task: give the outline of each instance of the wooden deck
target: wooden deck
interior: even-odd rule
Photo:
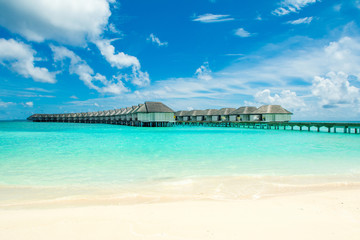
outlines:
[[[320,132],[329,132],[337,133],[335,132],[352,133],[356,134],[360,133],[360,123],[356,123],[324,122],[209,122],[187,121],[177,121],[175,125],[182,126],[198,126],[221,127],[229,127],[246,128],[259,129],[290,130],[309,131]]]

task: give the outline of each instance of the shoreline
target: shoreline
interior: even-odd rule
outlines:
[[[227,201],[258,200],[297,195],[337,191],[360,191],[360,179],[357,175],[307,176],[305,175],[297,176],[227,176],[174,179],[166,179],[151,181],[144,183],[130,184],[116,187],[110,186],[100,185],[96,187],[85,186],[26,186],[0,185],[0,195],[3,196],[0,200],[0,209],[27,209],[68,207],[95,206],[132,205],[155,203],[167,203],[193,201]]]
[[[198,239],[266,239],[270,237],[274,239],[345,239],[349,240],[356,239],[360,236],[360,206],[358,202],[360,195],[360,189],[353,189],[343,190],[339,189],[330,191],[293,194],[253,200],[248,199],[223,201],[211,201],[207,200],[153,203],[144,203],[128,205],[87,206],[27,209],[0,209],[0,239],[34,239],[38,240],[47,239],[117,239]]]

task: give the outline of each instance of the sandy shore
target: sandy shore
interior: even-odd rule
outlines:
[[[171,240],[214,239],[224,240],[239,239],[331,239],[360,239],[360,189],[354,189],[286,195],[256,200],[216,201],[185,201],[150,204],[115,205],[101,206],[67,207],[26,209],[0,209],[0,240],[11,240],[24,239],[28,240],[87,239],[144,239],[167,239]]]

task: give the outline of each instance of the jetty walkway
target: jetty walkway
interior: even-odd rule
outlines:
[[[331,132],[335,133],[338,132],[360,134],[360,123],[355,123],[343,122],[345,123],[337,122],[256,122],[252,121],[246,122],[216,122],[194,121],[178,121],[174,125],[181,126],[198,126],[221,127],[230,127],[260,129],[289,130],[310,131],[323,132],[325,131],[330,133]]]

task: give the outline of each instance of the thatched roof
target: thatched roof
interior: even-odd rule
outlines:
[[[189,111],[177,111],[176,113],[175,111],[175,116],[187,116],[187,115]]]
[[[132,107],[127,107],[125,111],[124,110],[123,115],[125,115],[129,113],[132,109]]]
[[[145,104],[144,104],[138,108],[136,112],[139,113],[174,113],[174,111],[172,109],[160,102],[145,102]]]
[[[291,112],[283,108],[279,105],[264,105],[260,107],[255,111],[251,113],[253,114],[292,114]]]
[[[236,115],[245,114],[249,114],[257,110],[257,108],[252,106],[248,106],[244,107],[241,107],[230,113],[230,115]]]
[[[106,110],[105,112],[104,110],[104,116],[110,116],[110,110]]]
[[[228,114],[236,110],[235,108],[223,108],[221,109],[216,112],[215,112],[212,114],[210,115],[222,115],[220,116],[226,115],[230,115]]]
[[[206,114],[206,110],[194,110],[190,111],[190,116],[204,116]]]
[[[112,116],[114,116],[116,112],[116,110],[110,110],[110,111],[109,115]]]
[[[215,114],[219,111],[216,109],[208,109],[204,110],[205,112],[205,114],[203,115],[208,116],[217,115]]]
[[[127,110],[126,108],[120,108],[120,112],[117,114],[115,115],[124,115]]]
[[[132,114],[136,112],[136,110],[140,107],[138,106],[132,106],[130,112],[129,110],[128,114]]]

